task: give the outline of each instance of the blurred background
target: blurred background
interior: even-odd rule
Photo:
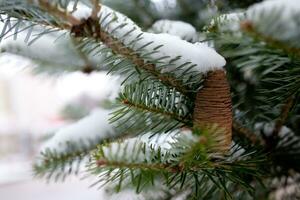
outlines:
[[[54,131],[63,126],[73,122],[89,113],[92,109],[108,100],[113,98],[117,94],[117,90],[113,88],[115,80],[104,73],[93,73],[88,75],[78,72],[72,73],[58,77],[51,77],[43,75],[37,75],[30,71],[32,63],[24,58],[1,53],[0,60],[0,200],[6,200],[53,199],[57,200],[80,199],[99,199],[102,193],[94,188],[88,189],[90,181],[81,181],[76,178],[72,178],[63,183],[54,183],[48,184],[43,180],[34,179],[32,174],[31,167],[33,161],[38,154],[40,147],[43,143]]]

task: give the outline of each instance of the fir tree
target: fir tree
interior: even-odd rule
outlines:
[[[70,174],[90,176],[97,178],[92,185],[96,187],[106,187],[110,195],[127,190],[134,191],[132,199],[270,199],[274,198],[291,199],[299,198],[300,146],[300,105],[299,101],[300,81],[300,3],[296,0],[237,1],[181,0],[174,1],[126,0],[109,0],[101,2],[97,0],[0,0],[0,10],[2,25],[0,36],[0,51],[28,57],[36,63],[35,68],[36,72],[58,75],[74,71],[89,73],[96,71],[105,71],[120,78],[121,86],[119,97],[106,109],[100,108],[77,122],[57,132],[45,146],[33,169],[37,176],[56,181],[63,180]],[[277,190],[289,187],[289,192],[278,198]]]

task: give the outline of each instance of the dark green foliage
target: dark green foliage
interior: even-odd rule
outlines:
[[[172,131],[184,126],[192,126],[192,107],[189,100],[183,95],[178,92],[173,88],[170,88],[152,80],[152,81],[137,82],[126,86],[125,87],[118,100],[120,103],[120,108],[114,112],[111,121],[115,123],[118,129],[141,134],[151,132],[154,134],[159,133]]]
[[[229,190],[234,185],[238,188],[246,191],[251,194],[254,190],[249,183],[253,178],[256,179],[262,176],[261,165],[266,163],[265,157],[260,153],[251,148],[247,150],[239,148],[238,146],[233,146],[230,153],[227,155],[216,154],[209,151],[214,148],[215,143],[214,139],[210,138],[215,129],[213,131],[196,133],[202,138],[208,139],[203,144],[199,144],[198,140],[194,140],[196,136],[182,135],[178,135],[172,144],[170,149],[161,149],[160,147],[149,145],[138,140],[129,140],[119,144],[115,143],[105,146],[100,146],[94,156],[94,161],[89,168],[93,174],[100,174],[100,179],[93,185],[98,185],[102,186],[101,183],[115,182],[118,190],[131,184],[139,192],[145,187],[152,187],[159,182],[162,187],[166,187],[170,190],[176,188],[180,190],[186,188],[192,189],[190,199],[210,199],[217,196],[227,199],[233,198]]]
[[[271,13],[257,13],[259,21],[251,21],[250,18],[231,22],[240,25],[240,31],[222,30],[218,25],[211,27],[208,37],[214,40],[215,46],[227,60],[227,69],[229,80],[231,84],[236,121],[239,121],[252,135],[260,140],[262,146],[269,155],[271,162],[267,167],[270,176],[263,181],[268,182],[272,182],[272,186],[265,188],[257,197],[263,195],[263,198],[270,198],[271,194],[278,188],[285,187],[284,179],[292,179],[294,184],[298,183],[293,177],[298,175],[299,171],[298,166],[298,153],[300,142],[298,136],[299,130],[298,121],[300,82],[298,38],[296,39],[299,29],[295,28],[289,38],[286,37],[288,22],[284,26],[284,21],[280,19],[281,15],[281,11],[279,7]],[[250,140],[245,140],[237,136],[236,140],[243,146],[249,144]],[[275,181],[277,177],[282,181]],[[296,18],[294,23],[299,23]],[[259,188],[255,187],[258,192]],[[259,126],[262,122],[263,126]]]
[[[84,55],[95,55],[104,58],[96,65],[96,70],[106,70],[110,73],[121,75],[123,79],[123,89],[118,98],[110,120],[121,137],[129,137],[146,134],[152,136],[145,141],[139,137],[107,142],[96,140],[89,143],[82,141],[82,146],[70,145],[65,152],[47,151],[42,154],[41,162],[35,166],[36,175],[56,180],[64,179],[70,173],[77,173],[82,161],[89,159],[88,165],[89,173],[98,177],[97,186],[112,184],[113,191],[120,191],[125,188],[133,188],[138,192],[155,189],[163,193],[161,199],[170,199],[181,194],[186,194],[186,199],[270,199],[276,190],[289,184],[299,184],[300,116],[300,52],[299,47],[300,23],[298,13],[292,20],[297,26],[292,32],[280,18],[283,11],[279,8],[270,13],[256,13],[259,20],[255,21],[246,15],[239,20],[227,21],[237,25],[236,30],[227,29],[223,30],[219,22],[226,19],[217,19],[202,33],[227,60],[227,74],[231,87],[235,122],[240,128],[234,127],[234,143],[228,153],[217,153],[217,144],[222,143],[222,138],[215,137],[220,130],[194,130],[192,117],[196,92],[203,87],[205,75],[195,71],[193,63],[187,62],[180,66],[174,65],[181,57],[174,58],[169,62],[162,62],[163,59],[154,59],[149,56],[160,51],[160,45],[149,52],[145,49],[150,43],[136,49],[134,44],[141,39],[142,33],[125,45],[125,40],[130,30],[122,37],[115,37],[112,30],[108,30],[104,24],[89,24],[90,19],[86,20],[78,33],[69,25],[65,15],[60,18],[47,10],[20,0],[0,1],[0,14],[7,14],[8,18],[3,18],[4,24],[0,39],[5,39],[9,32],[15,37],[22,31],[27,31],[26,43],[31,44],[44,35],[63,30],[77,39],[76,48]],[[102,1],[128,15],[146,30],[155,20],[165,18],[183,20],[194,24],[199,32],[219,12],[229,12],[237,8],[246,8],[257,1],[202,1],[190,0],[164,1],[159,8],[151,0]],[[52,1],[51,8],[58,9],[67,15],[66,8],[70,2],[74,2],[74,10],[78,1],[69,1]],[[158,134],[168,134],[174,140],[169,144],[160,145],[151,143]],[[44,28],[36,35],[32,35],[33,30],[37,25]],[[108,44],[101,36],[107,34],[112,42]],[[297,190],[285,198],[297,198]],[[167,66],[173,66],[173,70],[166,72],[162,69]],[[79,1],[93,7],[90,1]],[[124,28],[127,24],[122,24],[115,30]],[[94,32],[100,28],[100,36]],[[111,43],[120,45],[116,49]],[[189,130],[194,134],[187,134],[185,130]],[[101,16],[101,21],[108,16]]]

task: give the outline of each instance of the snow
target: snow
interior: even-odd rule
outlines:
[[[78,2],[76,7],[78,8],[74,11],[73,12],[74,4],[72,1],[71,4],[70,2],[67,9],[70,11],[73,11],[72,14],[75,18],[80,19],[87,19],[90,15],[91,17],[92,10],[91,8],[84,4],[80,2]]]
[[[151,163],[153,159],[150,154],[152,150],[158,150],[159,148],[162,155],[166,155],[166,152],[171,151],[178,151],[171,146],[181,139],[185,139],[191,141],[195,141],[195,137],[190,130],[177,130],[168,133],[152,135],[154,134],[149,133],[132,138],[126,139],[121,143],[115,142],[111,143],[106,147],[103,148],[104,157],[109,160],[112,161],[138,163],[147,161],[147,162]],[[138,151],[138,148],[143,146],[141,145],[145,145],[145,149],[142,151]],[[136,156],[132,156],[133,153]],[[164,158],[168,160],[168,157]]]
[[[299,0],[267,0],[260,3],[255,4],[247,9],[247,19],[251,21],[256,25],[258,25],[265,21],[271,25],[267,26],[264,25],[257,27],[258,30],[264,32],[265,34],[274,36],[274,38],[279,39],[288,39],[291,37],[299,37],[299,24],[298,20],[300,11],[300,5]],[[274,22],[269,22],[271,18]],[[280,28],[280,31],[277,29]]]
[[[143,44],[153,41],[153,43],[144,48],[149,52],[150,52],[156,47],[160,45],[164,45],[159,49],[159,52],[152,54],[151,58],[155,60],[165,56],[168,56],[161,60],[165,63],[169,63],[173,59],[179,56],[182,58],[176,61],[176,66],[171,65],[165,70],[167,71],[171,70],[177,66],[181,65],[187,62],[190,62],[196,65],[195,68],[198,71],[204,73],[218,69],[222,68],[226,63],[225,59],[220,55],[212,48],[206,45],[201,43],[193,44],[179,38],[179,37],[163,33],[163,34],[144,33],[143,38]]]
[[[213,70],[222,68],[226,63],[224,58],[213,49],[205,45],[195,45],[184,40],[179,37],[165,33],[159,34],[144,32],[134,22],[124,15],[118,12],[114,11],[108,7],[103,5],[100,12],[98,14],[102,28],[134,50],[138,50],[146,44],[153,41],[153,43],[140,50],[145,54],[153,52],[156,47],[163,45],[157,52],[148,57],[154,61],[164,56],[168,57],[161,60],[161,65],[165,65],[176,58],[181,56],[180,60],[175,61],[173,65],[169,65],[162,71],[167,71],[172,70],[172,66],[177,67],[185,63],[190,62],[196,65],[195,69],[203,73]],[[53,42],[48,42],[55,38],[51,36],[44,36],[30,46],[28,48],[25,44],[20,45],[23,38],[27,36],[21,36],[14,45],[18,48],[6,48],[13,53],[18,53],[24,56],[31,57],[36,60],[40,58],[51,61],[55,60],[60,65],[68,64],[78,66],[83,64],[83,60],[79,58],[73,48],[69,47],[68,39],[64,39],[64,41]],[[180,22],[172,23],[174,27],[169,30],[171,34],[176,34],[181,36],[186,32],[190,38],[195,33],[195,29],[190,25]],[[87,6],[79,2],[77,9],[71,14],[78,19],[85,19],[91,15],[92,10]],[[73,11],[73,5],[70,3],[68,10]],[[67,47],[66,51],[61,51],[65,45]],[[100,56],[95,58],[101,60]],[[12,40],[7,41],[13,44]],[[64,44],[59,45],[60,42]],[[140,36],[139,40],[136,39]]]
[[[31,45],[30,46],[23,40],[26,38],[27,32],[22,32],[18,34],[18,38],[15,40],[11,37],[4,39],[1,43],[0,47],[2,52],[6,52],[27,57],[38,60],[42,60],[48,62],[53,62],[58,65],[67,65],[84,66],[84,63],[76,53],[75,49],[71,47],[68,39],[61,38],[55,42],[56,36],[49,34],[45,35]]]
[[[195,45],[184,40],[179,37],[165,33],[158,34],[146,32],[143,32],[134,22],[124,15],[105,6],[101,6],[101,11],[97,14],[100,18],[100,24],[103,29],[110,33],[113,37],[118,39],[131,48],[136,51],[140,51],[145,54],[153,52],[156,47],[163,45],[161,48],[159,48],[157,53],[153,53],[148,56],[153,60],[161,59],[162,65],[170,63],[174,58],[181,57],[181,59],[174,62],[173,67],[179,66],[185,63],[190,62],[196,65],[195,69],[196,69],[200,72],[205,73],[209,71],[222,68],[226,63],[225,59],[213,49],[203,44],[199,44]],[[86,17],[87,13],[92,13],[84,5],[81,12],[81,6],[74,12],[74,16]],[[167,65],[170,67],[165,67],[164,71],[172,70],[172,65]],[[191,27],[187,28],[188,25],[185,25],[184,31],[191,31]],[[179,30],[178,22],[176,26]],[[165,56],[167,58],[159,59]],[[175,29],[171,32],[175,33]],[[145,46],[146,44],[150,45]]]
[[[35,41],[30,45],[26,41],[27,31],[25,31],[18,33],[17,38],[10,36],[14,32],[13,30],[9,32],[8,37],[4,37],[0,44],[0,52],[4,52],[21,56],[28,58],[36,62],[37,64],[42,63],[43,66],[50,65],[53,69],[51,70],[55,71],[55,68],[61,68],[67,71],[71,71],[80,70],[88,64],[92,65],[96,69],[101,70],[97,67],[99,63],[104,60],[104,55],[97,55],[91,54],[86,56],[89,63],[81,57],[78,50],[76,48],[72,38],[68,35],[61,31],[46,34],[41,37]],[[41,32],[40,27],[36,27],[32,33],[32,39],[39,33]],[[0,31],[3,27],[3,23],[0,22]]]
[[[161,158],[162,162],[172,162],[168,159],[175,159],[172,157],[168,157],[166,152],[173,154],[169,152],[178,153],[178,151],[181,151],[176,148],[172,148],[172,144],[177,142],[177,139],[187,139],[184,141],[197,141],[200,139],[192,134],[191,130],[178,130],[165,134],[161,134],[152,136],[152,133],[148,133],[144,135],[133,138],[127,139],[120,144],[118,143],[111,143],[106,147],[103,148],[104,157],[108,160],[111,161],[129,163],[153,163],[153,156],[157,156],[157,151],[155,155],[151,155],[150,152],[152,149],[156,150],[160,147]],[[114,183],[107,186],[105,199],[125,199],[138,200],[149,199],[146,197],[150,197],[154,199],[161,199],[165,197],[164,191],[169,189],[163,184],[159,178],[154,181],[154,185],[147,190],[143,190],[141,193],[137,194],[129,187],[125,188],[119,193],[115,193],[114,187]],[[182,195],[179,195],[176,199],[180,200],[185,199],[184,196],[188,194],[189,190],[187,191],[182,191]],[[138,147],[142,147],[139,145],[145,145],[144,150],[137,153]],[[170,190],[168,192],[174,192],[176,191]]]
[[[76,144],[80,146],[80,142],[84,142],[86,144],[87,141],[95,142],[95,140],[102,140],[110,138],[115,136],[116,134],[113,129],[113,128],[109,121],[111,110],[99,109],[94,110],[90,115],[83,118],[77,122],[59,130],[42,148],[42,152],[48,149],[53,150],[59,153],[63,153],[63,152],[67,151],[67,143]]]
[[[103,148],[103,150],[104,158],[110,161],[122,162],[135,163],[139,163],[147,161],[147,162],[151,162],[151,158],[150,153],[151,151],[150,144],[147,143],[150,141],[143,141],[140,135],[136,137],[124,140],[122,143],[115,142],[111,143],[106,147]],[[144,146],[142,145],[146,145],[144,151],[139,150]],[[162,153],[167,149],[163,148]]]
[[[263,133],[267,136],[271,136],[273,132],[275,127],[275,123],[273,122],[269,123],[263,122],[260,122],[256,123],[254,127],[256,131],[263,131]],[[289,134],[294,134],[292,130],[286,126],[282,126],[280,130],[279,131],[278,135],[283,138],[284,137],[288,135]]]
[[[234,12],[232,13],[224,14],[220,15],[217,19],[212,20],[210,26],[213,26],[217,24],[219,30],[223,32],[228,31],[233,32],[237,31],[237,33],[240,29],[240,23],[245,17],[245,13],[241,12]]]
[[[299,13],[300,9],[300,7],[299,0],[267,0],[260,3],[255,4],[248,9],[247,13],[249,17],[259,17],[259,14],[265,13],[271,13],[278,9],[280,9],[280,10],[282,14],[280,17],[288,21],[292,18],[294,14]]]
[[[153,24],[151,29],[149,30],[155,33],[166,33],[180,37],[180,38],[189,41],[193,41],[191,42],[197,41],[198,35],[196,29],[190,24],[182,21],[164,20],[158,20]]]

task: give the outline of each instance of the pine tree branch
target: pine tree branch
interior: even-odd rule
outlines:
[[[228,188],[228,183],[242,184],[247,192],[254,190],[250,185],[249,180],[260,178],[262,174],[262,165],[267,163],[265,156],[253,149],[242,149],[236,145],[232,147],[231,155],[219,155],[212,152],[214,138],[210,131],[198,137],[194,135],[191,137],[180,134],[179,138],[173,137],[176,141],[171,144],[171,148],[164,148],[162,144],[153,146],[147,142],[142,142],[138,139],[134,141],[127,141],[127,142],[111,144],[107,146],[100,146],[93,156],[93,160],[89,167],[90,174],[99,174],[99,179],[95,184],[101,183],[105,184],[117,181],[121,187],[122,182],[133,185],[139,191],[140,187],[146,184],[154,184],[153,180],[157,178],[170,189],[176,186],[185,186],[191,181],[199,187],[207,188],[209,183],[214,185],[219,192],[223,192],[230,196]],[[166,144],[170,142],[166,141]]]
[[[90,0],[93,6],[91,17],[91,18],[95,20],[99,17],[97,16],[101,9],[101,0]]]
[[[83,66],[81,70],[83,73],[90,74],[91,72],[96,70],[93,66],[86,54],[79,48],[75,48],[77,52],[80,57],[84,61],[85,65]],[[78,42],[75,37],[74,39],[71,35],[71,40],[72,44],[76,47],[78,44]]]
[[[271,37],[272,36],[267,36],[262,33],[258,32],[255,28],[253,23],[252,22],[248,20],[249,21],[242,21],[240,24],[241,30],[242,30],[247,33],[254,38],[267,43],[269,45],[275,48],[280,49],[287,53],[288,54],[299,56],[300,56],[300,48],[294,47],[292,47],[283,42]]]
[[[82,144],[70,143],[66,143],[67,149],[64,153],[59,153],[54,150],[46,149],[47,150],[41,153],[39,162],[34,164],[33,168],[35,176],[40,177],[47,177],[48,181],[54,177],[56,181],[60,179],[65,180],[66,176],[72,174],[70,173],[77,174],[80,170],[80,165],[85,158],[91,158],[92,153],[98,149],[96,145],[104,145],[112,142],[117,140],[120,141],[128,139],[130,136],[130,134],[125,133],[120,136],[116,136],[112,138],[104,140],[100,140],[96,139],[92,140],[88,140],[88,144],[86,143],[87,141],[82,141]],[[75,162],[78,164],[74,167]]]
[[[280,131],[287,119],[290,111],[294,104],[295,96],[293,95],[289,97],[282,107],[279,118],[276,120],[274,129],[272,134],[274,138],[275,137],[278,137],[278,135]]]
[[[53,177],[55,177],[56,182],[61,176],[63,181],[66,176],[66,175],[72,173],[77,174],[79,171],[79,167],[82,160],[88,156],[91,151],[96,150],[96,148],[93,149],[86,149],[69,153],[63,154],[57,154],[54,152],[46,152],[42,153],[42,160],[39,164],[34,164],[33,168],[34,174],[37,177],[42,177],[47,176],[48,181],[49,180]],[[77,166],[78,167],[74,168],[73,163],[74,163],[77,162]]]
[[[155,77],[156,77],[162,82],[166,85],[167,85],[171,86],[175,88],[180,92],[187,95],[189,90],[182,86],[182,83],[177,80],[169,75],[168,74],[164,74],[156,70],[156,66],[155,65],[150,63],[146,63],[136,52],[131,49],[127,47],[124,46],[124,44],[111,36],[106,32],[102,30],[101,30],[100,26],[97,21],[91,20],[89,23],[87,19],[87,23],[93,24],[97,26],[98,31],[99,31],[97,35],[95,36],[94,37],[102,42],[108,47],[116,54],[119,54],[132,61],[137,67],[146,71]],[[72,27],[78,30],[83,30],[85,29],[81,29],[87,25],[83,22],[82,26],[77,27]],[[78,33],[77,31],[74,32]]]
[[[264,145],[265,142],[253,132],[240,124],[240,123],[235,120],[234,122],[233,120],[233,127],[234,133],[238,136],[242,138],[246,138],[250,141],[251,141],[252,144],[257,144]]]
[[[159,163],[130,163],[114,161],[110,161],[103,159],[99,159],[101,160],[97,160],[96,163],[97,167],[101,168],[102,167],[122,168],[133,169],[151,170],[153,171],[162,171],[174,173],[178,172],[182,172],[183,170],[182,168],[176,167],[171,165]]]
[[[184,124],[192,126],[192,121],[186,118],[181,117],[171,112],[168,112],[161,109],[152,107],[148,107],[143,104],[138,104],[134,102],[132,102],[128,99],[124,99],[122,102],[123,104],[127,106],[132,107],[139,110],[146,111],[158,114],[164,115],[165,117],[173,119]]]
[[[78,19],[73,16],[69,13],[63,10],[61,10],[57,7],[50,4],[48,0],[38,0],[39,3],[39,7],[46,11],[48,13],[69,23],[64,25],[65,28],[71,29],[71,27],[77,25],[81,24],[81,20]]]
[[[146,62],[142,57],[133,50],[127,47],[120,41],[112,36],[101,28],[98,18],[94,19],[95,15],[96,14],[92,14],[92,16],[85,20],[80,20],[76,18],[69,13],[61,10],[56,7],[51,5],[47,0],[39,0],[40,4],[40,8],[52,15],[56,17],[60,18],[64,20],[69,23],[63,25],[63,27],[69,30],[73,33],[75,37],[87,37],[94,38],[101,41],[108,47],[116,54],[120,55],[130,60],[139,68],[146,71],[152,75],[157,78],[163,83],[173,87],[183,94],[189,96],[190,90],[184,86],[181,82],[167,73],[162,73],[156,69],[155,64]],[[102,9],[99,6],[96,10]],[[89,32],[85,32],[88,28]]]
[[[135,169],[150,170],[155,171],[175,173],[188,172],[198,172],[201,170],[207,170],[220,168],[218,169],[223,170],[229,170],[230,166],[225,164],[219,163],[209,162],[211,163],[206,163],[203,165],[188,166],[184,166],[183,162],[182,164],[174,165],[170,164],[154,163],[130,163],[114,161],[110,161],[103,159],[101,159],[96,161],[96,165],[100,168],[104,167],[121,168],[125,168],[135,170]],[[246,166],[245,164],[244,167],[249,167],[250,169],[251,165]],[[244,165],[240,165],[241,168]],[[252,167],[254,167],[257,165],[253,165]]]

